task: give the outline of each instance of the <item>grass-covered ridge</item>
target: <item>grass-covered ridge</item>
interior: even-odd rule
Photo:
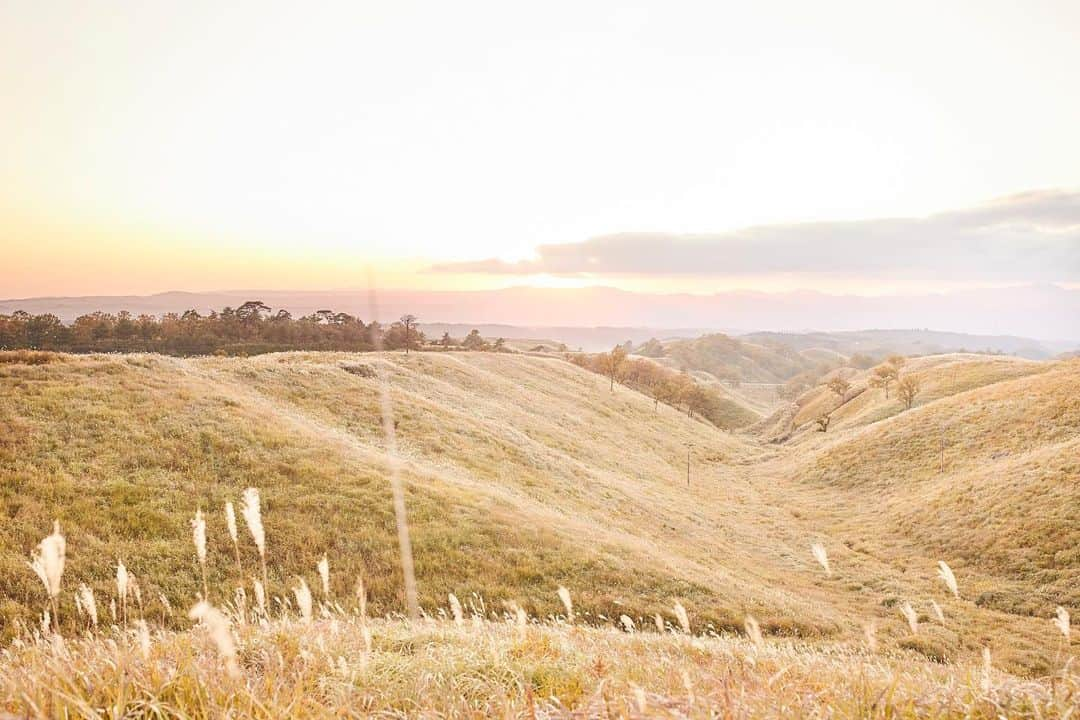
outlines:
[[[1075,480],[1076,427],[1064,387],[1075,379],[1076,363],[1009,365],[972,356],[961,361],[970,385],[953,394],[939,376],[950,362],[910,361],[924,375],[926,392],[909,412],[870,389],[866,404],[825,433],[798,432],[785,444],[766,443],[754,435],[722,432],[628,389],[558,359],[487,353],[366,354],[294,353],[247,358],[178,359],[155,356],[59,356],[48,364],[0,363],[0,504],[9,520],[0,530],[3,631],[10,637],[44,607],[41,586],[25,562],[57,517],[70,544],[60,622],[69,632],[75,620],[72,588],[85,581],[104,599],[115,593],[112,580],[118,558],[141,580],[149,618],[166,614],[159,592],[176,608],[187,607],[202,587],[188,523],[200,507],[208,514],[210,600],[223,604],[239,580],[222,508],[248,485],[263,490],[272,595],[286,598],[297,574],[310,578],[323,553],[334,559],[333,592],[344,597],[363,576],[375,615],[402,609],[401,582],[373,366],[378,363],[389,377],[423,607],[433,613],[450,593],[484,596],[492,610],[514,601],[535,617],[558,612],[556,585],[571,587],[583,619],[610,627],[623,613],[640,622],[680,601],[689,609],[694,631],[741,631],[746,615],[757,617],[765,634],[834,643],[861,642],[864,625],[875,624],[882,648],[913,650],[936,661],[977,662],[983,645],[991,646],[998,668],[1028,675],[1047,674],[1062,660],[1050,619],[1056,603],[1072,606],[1076,562],[1067,546]],[[962,417],[980,442],[939,476],[925,418]],[[939,559],[949,560],[960,580],[960,598],[952,598],[935,574]],[[1036,431],[991,429],[994,418],[1030,418]],[[827,547],[833,573],[826,576],[809,551],[814,542]],[[246,575],[256,568],[256,552],[249,541],[240,545]],[[986,472],[1024,472],[1026,491]],[[910,603],[922,619],[913,633],[898,608]],[[965,526],[970,506],[993,522]],[[931,602],[943,608],[945,623],[936,619]],[[175,615],[164,622],[174,628],[187,624]],[[1026,537],[1039,543],[1019,552]]]

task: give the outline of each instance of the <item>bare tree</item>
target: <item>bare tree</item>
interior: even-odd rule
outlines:
[[[898,380],[897,391],[898,396],[908,410],[911,408],[915,400],[921,389],[920,381],[915,375],[907,374]]]

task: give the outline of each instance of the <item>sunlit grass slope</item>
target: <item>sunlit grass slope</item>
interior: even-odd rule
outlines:
[[[849,489],[848,497],[873,497],[879,512],[904,535],[994,576],[997,582],[983,585],[975,598],[984,605],[1022,612],[1047,612],[1056,605],[1080,605],[1080,361],[1041,365],[1032,374],[1026,363],[1013,363],[1028,373],[943,397],[938,391],[955,371],[947,365],[920,370],[928,380],[928,392],[920,405],[895,417],[847,432],[843,428],[812,439],[821,447],[808,456],[801,476],[808,481]],[[966,363],[955,369],[960,388],[1012,366],[987,360],[981,367]]]
[[[779,446],[746,434],[722,432],[641,395],[558,359],[487,353],[366,354],[296,353],[242,359],[83,355],[41,365],[0,363],[0,505],[9,521],[0,527],[0,586],[4,587],[4,631],[42,608],[41,587],[24,561],[57,517],[70,541],[66,587],[86,580],[107,598],[117,558],[141,579],[151,616],[163,610],[158,593],[183,608],[201,587],[188,522],[200,506],[209,516],[211,600],[222,601],[238,580],[221,507],[248,485],[262,488],[273,594],[285,596],[295,574],[311,576],[323,552],[334,558],[335,592],[346,593],[363,574],[377,614],[402,609],[401,584],[373,369],[385,373],[393,400],[423,605],[430,610],[445,603],[446,593],[482,595],[493,609],[513,600],[540,617],[559,609],[553,590],[559,584],[572,588],[583,620],[609,625],[623,613],[640,622],[680,601],[690,610],[694,630],[740,630],[747,614],[756,616],[767,634],[857,643],[865,623],[875,623],[882,646],[909,648],[936,660],[972,660],[989,644],[1004,669],[1043,674],[1060,661],[1048,617],[1055,603],[1075,605],[1075,521],[1075,393],[1077,364],[1008,364],[977,357],[910,361],[925,377],[925,392],[910,412],[873,390],[826,434],[803,432]],[[962,598],[952,599],[934,573],[939,558],[956,565]],[[945,475],[938,473],[937,427],[948,420],[953,428]],[[924,627],[914,634],[897,609],[907,601],[919,609]],[[828,548],[834,573],[827,577],[808,549],[818,541]],[[943,606],[947,623],[930,622],[931,599]],[[257,559],[248,543],[241,559],[250,573]],[[63,595],[62,618],[73,618],[70,593]],[[959,361],[947,384],[937,374]]]
[[[1,527],[0,578],[8,621],[39,607],[37,582],[24,561],[56,517],[74,543],[68,565],[73,577],[106,589],[118,557],[142,580],[151,599],[160,591],[180,605],[199,587],[187,522],[200,507],[209,514],[211,583],[226,584],[235,572],[221,506],[251,484],[264,489],[274,593],[292,574],[309,571],[324,551],[339,558],[342,584],[364,574],[378,610],[400,608],[400,579],[377,407],[377,380],[344,370],[344,366],[382,364],[391,384],[423,601],[432,603],[449,591],[482,593],[491,603],[510,598],[537,612],[552,604],[555,583],[575,587],[584,611],[650,613],[679,597],[703,619],[735,624],[748,597],[745,585],[715,582],[727,575],[704,540],[714,534],[713,519],[694,510],[701,502],[686,487],[686,445],[693,446],[695,477],[721,476],[749,455],[745,447],[714,429],[622,388],[611,394],[602,379],[560,361],[489,354],[355,356],[312,353],[240,359],[179,359],[149,356],[68,357],[46,365],[0,364],[0,502],[8,521]],[[769,608],[779,617],[795,617],[794,603],[777,602]]]

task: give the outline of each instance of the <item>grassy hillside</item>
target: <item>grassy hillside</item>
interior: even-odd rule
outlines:
[[[848,489],[847,498],[872,495],[890,526],[920,544],[953,557],[998,579],[982,586],[971,597],[980,604],[1022,613],[1047,613],[1056,605],[1080,606],[1080,525],[1077,521],[1080,492],[1080,362],[1072,361],[1051,366],[1016,362],[966,361],[912,367],[928,379],[926,396],[913,410],[847,433],[839,432],[811,439],[819,448],[807,456],[801,476],[808,481]],[[867,408],[855,408],[843,416],[849,422],[882,414]],[[959,389],[986,381],[986,386],[942,396],[942,391],[954,378]]]
[[[996,335],[977,335],[917,329],[891,329],[830,332],[792,333],[760,332],[739,336],[745,341],[763,343],[782,343],[797,350],[828,349],[845,355],[862,354],[882,358],[892,354],[911,355],[924,355],[963,352],[990,352],[1003,353],[1038,360],[1051,358],[1070,346],[1069,343],[1045,342],[1023,337]]]
[[[801,372],[814,368],[817,362],[780,343],[755,343],[721,334],[712,334],[689,340],[673,340],[664,344],[666,362],[677,369],[706,371],[718,379],[746,382],[780,383]]]
[[[537,617],[559,612],[556,585],[572,588],[582,619],[607,626],[624,613],[640,624],[659,611],[671,622],[674,600],[688,607],[694,632],[741,631],[746,614],[757,616],[767,636],[792,636],[843,644],[861,642],[864,623],[875,622],[882,647],[938,659],[971,661],[989,643],[1002,670],[1047,673],[1061,660],[1048,617],[1056,601],[1074,606],[1076,558],[1069,554],[1069,506],[1075,506],[1075,400],[1061,389],[1075,381],[1077,364],[1015,363],[973,357],[912,361],[909,366],[927,377],[916,409],[902,413],[874,389],[826,434],[803,432],[780,446],[714,429],[643,396],[558,359],[487,353],[364,354],[292,353],[246,359],[139,356],[63,356],[48,364],[0,363],[0,505],[9,521],[0,527],[0,579],[4,633],[42,608],[42,589],[24,561],[57,517],[70,541],[61,620],[76,622],[70,589],[85,580],[107,598],[117,557],[140,578],[152,618],[165,612],[157,593],[185,608],[201,587],[188,522],[200,506],[209,513],[211,600],[223,602],[238,579],[221,507],[249,485],[263,489],[273,595],[287,596],[296,574],[313,580],[316,561],[326,552],[334,561],[333,593],[347,597],[358,576],[364,576],[377,614],[401,609],[401,582],[377,402],[376,364],[387,374],[393,400],[423,606],[433,613],[449,593],[486,598],[489,617],[513,600]],[[934,475],[936,418],[955,418],[958,437],[945,482]],[[949,597],[933,570],[943,557],[956,566],[964,589],[960,601]],[[906,601],[918,607],[924,627],[913,634],[897,608]],[[827,577],[808,550],[817,541],[828,547],[833,573]],[[1027,473],[1027,489],[1018,490],[991,472]],[[241,559],[248,573],[256,567],[255,550],[244,542]],[[932,598],[945,609],[944,625],[927,616]],[[1033,537],[1046,546],[1022,550]],[[987,521],[965,530],[973,516]]]

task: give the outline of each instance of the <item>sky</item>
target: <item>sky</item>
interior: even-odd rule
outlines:
[[[1080,2],[606,2],[270,2],[98,3],[14,0],[0,4],[0,298],[256,288],[309,290],[362,287],[371,273],[385,288],[452,289],[602,285],[642,291],[710,293],[738,288],[879,294],[1047,283],[1080,287]]]

